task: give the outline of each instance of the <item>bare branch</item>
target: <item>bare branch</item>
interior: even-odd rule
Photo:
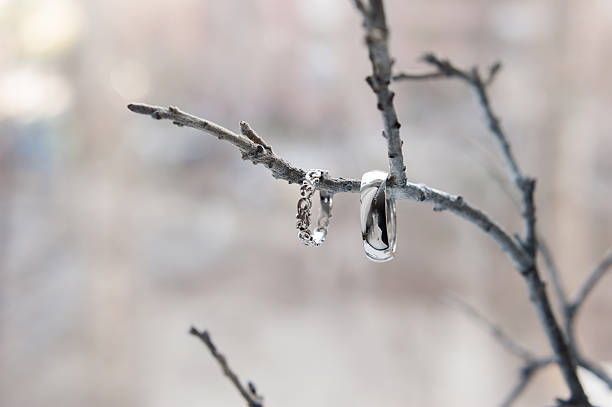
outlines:
[[[402,142],[399,131],[401,126],[398,120],[393,101],[394,93],[388,88],[392,78],[392,69],[393,61],[388,50],[388,37],[389,33],[386,22],[383,0],[370,0],[367,6],[360,0],[355,0],[355,5],[362,15],[364,28],[366,32],[365,41],[369,51],[369,56],[372,66],[373,74],[365,79],[377,96],[377,107],[381,112],[384,126],[383,137],[387,139],[389,164],[390,169],[389,182],[390,186],[403,186],[406,182],[406,177],[402,151]]]
[[[535,226],[535,208],[533,195],[535,186],[535,180],[522,174],[520,170],[499,119],[493,111],[487,92],[487,86],[491,84],[501,67],[501,63],[497,62],[490,67],[487,79],[483,81],[477,68],[473,68],[469,71],[458,68],[448,60],[440,59],[430,52],[423,57],[424,61],[435,67],[437,71],[428,74],[412,75],[403,73],[395,76],[395,80],[439,78],[444,77],[457,78],[468,84],[475,92],[485,115],[488,127],[497,140],[514,182],[523,195],[522,213],[525,225],[524,249],[535,259],[537,246]]]
[[[591,274],[588,278],[571,305],[572,309],[572,318],[584,302],[595,286],[612,266],[612,246],[606,254],[602,260],[595,268]]]
[[[561,304],[564,323],[564,327],[570,349],[574,356],[578,365],[589,371],[602,381],[612,390],[612,377],[609,376],[602,367],[584,357],[579,350],[575,337],[575,317],[577,309],[576,303],[570,303],[563,288],[559,271],[555,264],[551,253],[547,245],[540,238],[537,245],[550,273],[553,286]],[[591,288],[588,288],[587,295],[602,277],[601,271],[610,260],[612,253],[612,249],[601,263],[596,267],[582,290],[586,289],[588,283]],[[577,300],[581,298],[580,305],[584,302],[586,295],[579,294]],[[598,275],[598,278],[592,279]]]
[[[219,125],[183,112],[175,107],[166,108],[141,104],[131,104],[127,107],[134,112],[151,116],[155,119],[167,119],[178,125],[197,129],[215,136],[221,140],[227,141],[239,148],[242,153],[242,158],[257,164],[261,163],[270,169],[274,178],[286,180],[290,183],[300,183],[305,175],[305,171],[292,165],[275,154],[269,151],[245,137],[237,134]],[[388,190],[395,199],[407,199],[434,204],[434,208],[439,211],[448,210],[474,224],[492,237],[502,250],[508,254],[517,269],[525,270],[531,267],[531,262],[524,252],[500,226],[495,223],[484,213],[468,204],[462,197],[434,189],[422,184],[408,183],[400,187],[392,187]],[[353,179],[326,177],[319,183],[318,188],[336,193],[343,192],[359,193],[360,181]]]
[[[557,363],[566,382],[570,390],[570,398],[568,402],[583,406],[590,406],[590,404],[579,379],[577,375],[575,357],[574,353],[570,347],[567,339],[560,327],[554,315],[543,283],[535,266],[523,274],[528,288],[530,298],[535,308],[539,319],[543,327],[553,352],[555,362]]]
[[[565,327],[569,345],[577,361],[578,365],[591,372],[608,386],[612,391],[612,377],[606,373],[602,367],[584,357],[579,350],[575,337],[575,323],[577,313],[585,301],[596,285],[612,266],[612,248],[610,248],[600,263],[594,269],[577,295],[574,301],[570,302],[566,296],[563,300]]]
[[[357,9],[361,12],[365,14],[369,11],[366,10],[366,7],[362,0],[354,0],[355,5]]]
[[[475,90],[485,114],[489,128],[496,137],[501,147],[502,151],[516,183],[519,185],[523,177],[520,171],[499,120],[493,111],[485,88],[491,83],[501,67],[501,63],[497,62],[490,67],[488,77],[484,82],[481,78],[478,69],[473,67],[471,71],[467,71],[456,67],[448,60],[440,59],[432,53],[428,53],[423,58],[424,61],[435,67],[438,71],[422,75],[412,75],[404,73],[399,74],[394,77],[395,80],[401,80],[439,78],[445,77],[450,78],[457,78],[463,80]]]
[[[453,296],[449,299],[452,305],[486,328],[496,341],[500,343],[508,352],[523,360],[524,364],[520,370],[519,381],[512,389],[501,404],[502,407],[508,407],[516,401],[536,372],[543,367],[553,363],[553,358],[538,358],[526,348],[518,343],[513,339],[497,325],[490,321],[469,304],[457,296]]]
[[[274,178],[286,180],[290,183],[301,183],[306,173],[303,169],[295,167],[272,152],[272,148],[261,138],[257,136],[258,141],[256,142],[244,136],[235,133],[217,124],[186,113],[175,107],[164,108],[159,106],[154,106],[143,104],[128,104],[128,109],[136,113],[148,115],[157,120],[166,119],[179,126],[191,127],[212,135],[221,140],[227,141],[237,147],[242,152],[242,159],[250,161],[254,164],[262,164],[270,170]],[[319,184],[319,188],[333,192],[359,192],[360,180],[349,180],[341,178],[325,177]],[[255,132],[249,127],[247,132],[252,137]]]
[[[493,111],[486,90],[486,86],[492,82],[494,77],[501,67],[501,63],[496,63],[490,68],[488,77],[485,82],[481,78],[477,68],[468,71],[455,67],[449,60],[441,59],[431,53],[427,53],[423,58],[423,60],[437,69],[437,71],[426,75],[436,78],[444,77],[461,79],[473,88],[476,92],[480,103],[483,108],[489,128],[498,140],[507,164],[509,167],[517,186],[523,178],[501,125],[499,120]],[[414,75],[404,74],[400,74],[395,77],[397,80],[414,79]]]
[[[494,339],[498,342],[510,353],[521,359],[527,363],[533,363],[537,358],[526,348],[515,341],[496,324],[490,321],[474,308],[462,299],[456,296],[452,296],[449,300],[455,308],[474,320],[487,329]]]
[[[543,258],[550,275],[553,285],[556,294],[560,302],[562,307],[566,307],[568,303],[567,296],[564,289],[562,285],[561,276],[557,267],[547,244],[540,238],[538,240],[538,248]]]
[[[499,119],[493,111],[487,92],[487,87],[493,80],[501,65],[496,63],[490,68],[488,78],[483,81],[476,67],[468,71],[457,68],[450,61],[440,59],[432,54],[425,54],[424,61],[437,68],[437,73],[450,77],[457,78],[467,83],[475,91],[485,116],[489,130],[499,144],[501,151],[514,182],[522,195],[522,216],[524,224],[524,239],[517,239],[520,247],[529,260],[527,268],[518,268],[525,279],[529,292],[530,298],[533,303],[561,371],[571,392],[570,402],[585,405],[589,405],[588,399],[576,374],[576,362],[574,358],[574,352],[560,327],[552,310],[544,284],[541,280],[537,266],[537,247],[536,222],[534,197],[535,179],[523,175],[519,168]],[[410,75],[405,75],[403,79],[410,79]]]
[[[521,368],[519,374],[520,378],[519,381],[506,397],[500,406],[503,407],[509,407],[516,401],[519,396],[524,390],[529,382],[533,377],[538,370],[554,362],[551,358],[545,359],[535,360],[528,363]]]
[[[575,300],[570,302],[567,298],[564,299],[563,308],[564,319],[565,325],[565,329],[569,344],[576,358],[579,358],[579,353],[575,337],[575,322],[577,313],[589,294],[605,274],[608,269],[612,266],[612,247],[587,279],[585,283],[577,295]],[[591,362],[586,364],[593,365]]]
[[[222,369],[224,374],[232,383],[247,403],[248,407],[263,407],[263,400],[261,396],[257,394],[254,384],[250,382],[248,383],[247,387],[243,386],[235,372],[230,368],[224,355],[218,352],[207,331],[198,331],[195,327],[191,327],[189,333],[199,338],[207,347]]]
[[[553,285],[554,291],[556,294],[560,303],[563,324],[568,346],[575,359],[578,353],[578,352],[575,340],[571,307],[564,289],[562,285],[561,276],[552,256],[552,254],[545,242],[541,238],[538,242],[538,248],[543,257]]]
[[[270,145],[264,140],[260,137],[258,135],[250,126],[247,122],[241,121],[240,123],[241,133],[252,141],[256,144],[260,145],[266,149],[270,153],[272,153],[272,149]]]
[[[430,73],[415,74],[401,73],[397,74],[392,77],[393,81],[410,80],[424,80],[444,78],[448,76],[441,72],[432,72]]]
[[[523,197],[523,216],[525,223],[525,249],[535,258],[537,246],[535,228],[535,208],[533,196],[535,185],[535,180],[523,175],[514,157],[512,150],[499,119],[493,111],[487,91],[487,87],[493,80],[496,74],[501,69],[501,63],[496,63],[490,68],[488,78],[483,82],[477,67],[473,68],[469,72],[455,67],[450,61],[441,59],[430,53],[424,56],[424,61],[437,68],[439,74],[443,74],[447,77],[453,77],[461,79],[474,89],[484,113],[489,129],[498,142],[515,184],[522,193]]]
[[[485,86],[488,86],[492,84],[497,74],[501,69],[502,65],[500,61],[496,62],[490,66],[489,70],[489,74],[487,79],[485,82]]]

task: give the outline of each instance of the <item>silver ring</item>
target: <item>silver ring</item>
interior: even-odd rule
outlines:
[[[312,204],[312,197],[320,180],[328,172],[325,170],[314,169],[307,172],[304,180],[300,188],[300,198],[297,205],[297,219],[296,227],[298,230],[298,237],[306,246],[319,246],[325,241],[331,216],[332,202],[332,194],[326,191],[319,190],[320,202],[321,208],[317,222],[317,226],[313,231],[309,230]]]
[[[387,173],[382,171],[371,171],[365,173],[362,177],[360,191],[360,207],[361,229],[365,253],[368,259],[377,262],[383,262],[392,259],[396,248],[396,214],[395,201],[387,193],[386,187]]]

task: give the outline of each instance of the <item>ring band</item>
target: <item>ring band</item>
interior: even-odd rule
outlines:
[[[365,253],[368,259],[377,262],[383,262],[392,259],[396,246],[396,213],[395,202],[387,193],[386,187],[387,173],[380,171],[371,171],[365,173],[362,177],[360,191],[360,209],[361,229]]]
[[[306,246],[319,246],[325,241],[331,216],[332,202],[332,194],[326,191],[319,190],[321,208],[317,222],[317,226],[313,231],[309,230],[312,204],[312,197],[320,180],[328,172],[325,170],[314,169],[307,172],[304,180],[300,188],[300,198],[297,205],[297,219],[296,227],[298,230],[298,237]]]

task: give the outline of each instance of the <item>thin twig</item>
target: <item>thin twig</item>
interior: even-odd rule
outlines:
[[[524,242],[525,248],[535,259],[537,244],[535,230],[535,208],[533,196],[535,185],[535,180],[522,174],[514,156],[509,142],[499,119],[493,110],[487,91],[487,87],[493,80],[502,65],[498,62],[490,66],[488,78],[483,81],[480,75],[478,68],[474,67],[469,71],[455,67],[450,61],[441,59],[430,53],[424,56],[424,61],[437,68],[439,74],[449,77],[454,77],[464,81],[474,89],[484,113],[489,129],[498,142],[515,184],[522,193],[523,197],[523,217],[525,221],[525,235]]]
[[[597,265],[589,276],[577,295],[573,301],[565,300],[564,307],[565,328],[569,343],[577,358],[579,358],[579,353],[575,337],[575,324],[576,316],[580,308],[584,303],[588,296],[595,286],[601,279],[612,265],[612,247],[604,257],[602,261]],[[589,361],[588,364],[593,365]]]
[[[424,55],[423,60],[437,69],[437,71],[426,74],[426,76],[437,78],[446,77],[450,78],[454,77],[463,80],[475,90],[485,113],[489,128],[496,137],[501,147],[506,161],[517,184],[523,178],[512,152],[510,145],[501,126],[499,120],[493,111],[486,92],[486,88],[492,81],[502,65],[498,62],[491,66],[487,80],[483,81],[480,76],[478,69],[474,68],[470,71],[465,70],[455,67],[449,60],[441,59],[431,53]],[[396,80],[415,79],[415,75],[400,73],[393,78]],[[423,79],[423,75],[416,75],[416,79]]]
[[[555,263],[551,252],[547,244],[540,237],[538,240],[538,248],[543,258],[552,281],[555,292],[563,308],[568,304],[567,296],[563,287],[560,273]]]
[[[528,364],[538,359],[528,349],[514,340],[498,325],[489,320],[469,304],[459,297],[453,295],[449,299],[451,305],[471,318],[487,329],[493,338],[498,342],[510,353],[516,356]]]
[[[577,359],[578,352],[573,329],[573,321],[571,305],[568,300],[567,295],[563,287],[560,273],[555,263],[551,252],[546,243],[542,240],[538,240],[538,248],[543,258],[550,276],[555,293],[560,304],[561,314],[563,320],[563,324],[568,346],[575,359]]]
[[[555,291],[561,305],[565,331],[570,349],[574,355],[578,365],[594,374],[598,378],[602,381],[612,390],[612,377],[606,373],[604,369],[594,362],[589,360],[581,354],[575,336],[575,317],[579,306],[583,304],[588,294],[599,281],[605,272],[604,268],[609,270],[610,264],[606,267],[606,263],[610,263],[610,256],[612,256],[612,249],[598,265],[588,279],[577,298],[580,301],[578,307],[574,301],[570,303],[563,287],[559,271],[554,262],[552,254],[546,244],[540,238],[537,245],[548,268]]]
[[[566,301],[565,310],[565,322],[568,340],[574,351],[578,364],[592,373],[607,385],[612,391],[612,377],[600,366],[582,355],[577,346],[575,336],[575,322],[577,313],[588,297],[596,285],[603,277],[612,266],[612,247],[607,252],[604,257],[591,273],[575,298],[571,303]]]
[[[377,97],[377,108],[381,111],[384,127],[383,136],[387,141],[389,165],[390,169],[389,182],[390,186],[403,186],[406,182],[406,177],[402,151],[402,143],[399,130],[401,126],[397,117],[393,101],[394,93],[388,88],[391,82],[393,61],[389,53],[388,40],[389,32],[386,22],[383,0],[369,0],[367,5],[360,0],[355,0],[356,7],[362,15],[365,32],[365,41],[369,51],[369,57],[372,67],[372,75],[365,79]]]
[[[270,170],[274,178],[286,180],[290,183],[301,183],[307,172],[292,165],[272,152],[272,148],[268,144],[269,150],[262,145],[263,139],[259,137],[260,142],[256,142],[242,135],[237,134],[217,124],[186,113],[175,107],[166,108],[144,104],[128,104],[128,109],[136,113],[148,115],[157,120],[165,119],[180,127],[184,126],[200,130],[232,144],[238,148],[242,154],[242,159],[250,161],[254,164],[262,164]],[[360,180],[349,180],[341,178],[325,177],[319,184],[319,188],[335,192],[353,192],[358,193],[360,188]]]
[[[441,72],[433,72],[429,73],[415,74],[401,73],[397,74],[392,77],[393,81],[410,80],[421,80],[438,79],[447,77],[448,76]]]
[[[515,341],[510,335],[505,332],[496,324],[490,321],[474,308],[462,299],[454,295],[449,298],[451,304],[488,330],[494,339],[498,342],[510,353],[521,359],[524,363],[520,370],[518,383],[514,386],[501,404],[502,407],[509,407],[520,395],[526,387],[533,376],[539,369],[554,362],[552,358],[538,358],[530,351],[522,345]]]
[[[487,80],[485,82],[485,86],[490,86],[493,82],[502,67],[502,63],[499,61],[497,61],[489,67],[489,72]]]
[[[240,123],[241,133],[255,143],[263,147],[270,153],[272,153],[272,149],[271,146],[256,133],[247,122],[241,121]]]
[[[229,379],[245,400],[247,403],[248,407],[263,407],[263,400],[260,395],[257,394],[255,387],[250,381],[246,388],[240,381],[236,373],[230,368],[224,355],[219,352],[212,341],[208,332],[206,331],[198,331],[195,327],[191,327],[189,333],[199,338],[207,347],[222,369],[224,374]]]
[[[510,407],[516,400],[524,390],[530,381],[537,371],[553,362],[552,358],[545,359],[533,360],[521,367],[519,375],[520,378],[519,381],[512,389],[500,405],[502,407]]]
[[[600,263],[595,267],[593,271],[587,279],[585,283],[580,290],[576,297],[571,306],[573,310],[572,314],[575,314],[587,298],[592,291],[595,286],[612,266],[612,248],[610,248]]]
[[[358,10],[363,13],[365,13],[367,12],[366,7],[362,0],[354,0],[355,5]]]
[[[530,298],[533,303],[551,346],[553,353],[571,393],[569,402],[582,405],[588,406],[589,402],[576,372],[576,363],[573,352],[554,314],[537,266],[537,256],[536,213],[534,197],[535,179],[523,175],[515,159],[510,145],[498,118],[492,108],[487,91],[487,87],[493,80],[501,66],[498,62],[490,68],[488,78],[483,81],[476,66],[469,71],[457,68],[450,61],[441,59],[432,54],[426,54],[423,60],[436,68],[438,73],[464,81],[474,90],[482,107],[489,130],[498,142],[510,173],[517,187],[522,193],[522,216],[524,224],[524,237],[517,242],[528,258],[529,262],[526,268],[518,269],[525,279],[529,292]]]

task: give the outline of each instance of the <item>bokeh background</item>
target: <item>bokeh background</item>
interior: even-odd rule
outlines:
[[[350,1],[56,0],[0,0],[0,405],[5,406],[239,406],[244,404],[200,342],[187,334],[191,323],[208,330],[242,378],[255,381],[269,406],[489,406],[499,403],[516,381],[520,363],[471,320],[446,304],[448,296],[459,296],[505,327],[519,341],[544,356],[549,350],[520,276],[493,242],[472,225],[448,213],[434,213],[429,205],[402,200],[398,205],[399,236],[396,260],[383,264],[369,263],[362,252],[356,194],[337,195],[328,242],[317,250],[300,245],[293,225],[298,187],[273,179],[266,169],[241,160],[238,150],[205,134],[133,114],[124,107],[134,101],[176,106],[237,131],[239,120],[246,120],[284,157],[301,168],[326,167],[333,175],[358,178],[367,170],[387,168],[386,149],[374,96],[363,80],[370,71],[359,16]],[[418,56],[431,50],[465,67],[502,60],[505,66],[491,89],[494,107],[501,117],[521,165],[537,179],[538,227],[553,251],[567,287],[573,294],[612,242],[612,80],[608,72],[612,57],[612,3],[607,0],[576,2],[567,0],[523,1],[388,0],[387,9],[396,68],[417,72],[428,71]],[[517,199],[470,89],[455,80],[394,84],[409,179],[464,196],[511,231],[521,231]],[[578,340],[588,356],[612,368],[611,279],[604,279],[586,304],[578,322]],[[544,405],[567,392],[559,373],[552,367],[540,372],[516,405]],[[610,407],[610,394],[586,373],[584,379],[593,400]]]

